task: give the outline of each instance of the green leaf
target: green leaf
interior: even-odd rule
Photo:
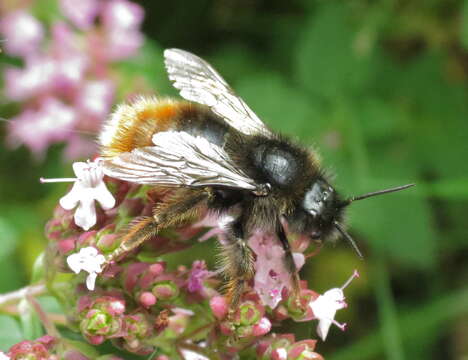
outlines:
[[[30,340],[34,340],[40,337],[44,334],[41,323],[33,307],[29,303],[26,299],[23,299],[19,302],[18,307],[20,315],[20,321],[25,339]]]
[[[63,339],[63,340],[66,345],[68,349],[74,349],[80,352],[87,357],[92,359],[96,359],[99,355],[98,351],[91,345],[81,341],[72,340],[68,339]]]
[[[241,79],[237,81],[236,89],[248,104],[267,125],[282,132],[299,137],[306,141],[310,141],[318,137],[318,133],[322,128],[323,124],[322,119],[317,110],[317,105],[302,93],[293,87],[287,84],[286,80],[277,74],[266,72],[264,73],[257,73]]]
[[[23,340],[23,335],[20,328],[19,323],[10,316],[0,315],[0,350],[6,351],[13,345]]]
[[[468,1],[466,0],[465,0],[461,9],[460,24],[460,41],[464,48],[468,50]]]
[[[373,67],[370,57],[359,57],[353,48],[356,32],[350,22],[350,18],[346,3],[330,2],[322,2],[317,11],[305,26],[296,51],[296,80],[317,97],[323,96],[329,99],[348,93],[355,93],[364,88],[370,79]]]
[[[18,238],[17,232],[13,225],[4,218],[0,216],[0,260],[11,255],[12,251],[15,249]]]
[[[33,266],[31,279],[31,283],[35,283],[44,278],[45,270],[44,257],[45,255],[43,251],[36,259]]]
[[[411,267],[428,268],[434,266],[436,259],[436,236],[430,220],[430,211],[428,205],[424,199],[395,193],[377,198],[361,201],[352,205],[352,212],[350,208],[352,229],[365,236],[369,245],[377,251],[393,258]],[[412,189],[407,191],[416,191]]]

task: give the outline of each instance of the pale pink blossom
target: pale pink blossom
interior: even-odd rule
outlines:
[[[102,21],[105,28],[111,30],[119,29],[125,31],[138,30],[139,26],[140,26],[144,16],[144,11],[142,7],[135,3],[125,0],[112,0],[105,3],[102,12]]]
[[[317,333],[324,342],[326,338],[330,327],[333,323],[343,331],[346,327],[346,323],[340,324],[334,318],[337,311],[347,307],[343,291],[350,283],[355,278],[360,276],[356,269],[353,274],[341,288],[334,288],[327,291],[322,295],[321,295],[309,304],[310,308],[311,308],[315,318],[319,319],[319,323],[317,327]]]
[[[64,209],[69,210],[76,208],[74,219],[76,224],[85,230],[87,230],[96,224],[96,213],[94,201],[98,201],[104,209],[111,209],[115,204],[115,200],[107,188],[103,180],[104,175],[99,158],[93,162],[74,162],[73,169],[77,178],[70,192],[60,199],[60,204]]]
[[[284,265],[284,251],[278,240],[274,235],[262,232],[257,230],[249,240],[249,245],[257,256],[255,267],[256,267],[255,277],[254,279],[255,283],[254,287],[261,299],[263,304],[268,306],[274,309],[282,299],[282,292],[283,288],[290,288],[291,284],[291,277]],[[305,261],[303,254],[299,253],[293,253],[295,263],[298,270],[302,267]]]
[[[213,272],[207,270],[206,265],[204,261],[195,261],[192,266],[192,268],[189,274],[188,282],[187,284],[187,288],[189,292],[201,292],[204,290],[203,283],[204,280],[213,274]]]
[[[82,117],[81,123],[83,128],[99,131],[100,120],[104,118],[109,112],[111,107],[114,94],[114,85],[110,80],[105,79],[101,80],[90,80],[83,83],[77,96],[75,104]]]
[[[100,159],[90,162],[74,162],[73,169],[77,178],[65,179],[45,179],[41,178],[41,182],[75,182],[69,193],[60,199],[60,205],[66,210],[71,210],[76,208],[74,216],[75,224],[86,231],[96,224],[96,213],[94,201],[98,201],[103,209],[111,209],[115,204],[115,199],[107,188],[103,180],[104,175]]]
[[[71,136],[67,141],[64,153],[65,158],[72,160],[82,158],[88,158],[93,156],[96,152],[98,147],[96,142],[93,137],[89,138],[82,136]]]
[[[40,157],[51,142],[61,141],[70,136],[70,132],[75,123],[76,115],[73,109],[54,98],[45,98],[42,102],[38,110],[26,110],[22,113],[13,119],[9,126],[10,130],[8,140],[11,145],[16,146],[21,144],[25,144],[34,152],[37,157]]]
[[[66,17],[77,27],[82,30],[86,30],[90,29],[94,22],[99,11],[100,7],[99,1],[95,0],[82,0],[78,1],[74,0],[60,0],[59,2],[61,10]]]
[[[15,101],[22,101],[46,92],[51,87],[51,79],[53,76],[55,64],[50,58],[43,56],[36,56],[34,57],[30,57],[26,60],[24,68],[8,67],[5,71],[5,93],[8,98]]]
[[[105,48],[106,51],[104,55],[108,61],[114,61],[124,59],[132,56],[136,54],[137,50],[143,45],[144,37],[139,31],[135,30],[112,29],[107,32],[105,36],[106,36]]]
[[[102,20],[105,32],[106,43],[105,41],[106,50],[104,55],[108,61],[113,61],[127,58],[135,54],[142,44],[144,39],[139,30],[144,15],[144,11],[139,5],[126,0],[111,0],[104,5],[102,12]]]
[[[4,15],[2,20],[0,22],[0,31],[5,40],[5,48],[6,52],[12,55],[22,56],[26,56],[36,52],[44,36],[44,30],[40,22],[28,12],[23,10],[18,10],[18,11]]]
[[[77,36],[67,24],[63,22],[57,22],[52,27],[52,41],[49,53],[54,64],[54,71],[53,76],[50,80],[56,93],[60,96],[73,95],[73,91],[76,91],[85,77],[86,72],[89,68],[90,60],[84,52]]]
[[[98,274],[102,272],[101,266],[105,261],[105,257],[99,253],[97,249],[93,247],[88,247],[80,249],[79,253],[75,253],[67,257],[67,263],[71,270],[77,274],[82,270],[89,273],[88,277],[87,275],[86,283],[88,290],[94,290],[95,286],[95,282]]]

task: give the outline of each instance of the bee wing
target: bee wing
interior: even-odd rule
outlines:
[[[237,96],[231,88],[215,69],[204,60],[188,52],[178,49],[168,49],[164,51],[165,65],[170,79],[173,83],[174,87],[180,90],[180,95],[185,99],[209,106],[213,112],[225,119],[228,124],[242,133],[249,135],[260,133],[267,136],[272,133],[249,107],[245,103],[241,98]]]
[[[156,133],[153,137],[154,146],[141,147],[104,160],[104,173],[111,177],[135,183],[176,187],[185,186],[189,187],[222,186],[255,191],[262,189],[257,184],[236,166],[225,151],[220,147],[208,142],[205,138],[193,136],[185,132],[168,131]]]

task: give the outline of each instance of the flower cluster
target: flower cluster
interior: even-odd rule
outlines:
[[[201,220],[179,228],[164,229],[137,248],[127,248],[124,237],[133,219],[151,216],[152,209],[177,190],[163,190],[132,184],[103,176],[93,178],[98,183],[84,182],[76,189],[78,178],[68,196],[75,191],[76,199],[82,199],[81,192],[89,195],[88,188],[110,193],[115,202],[115,207],[106,206],[88,207],[94,222],[85,228],[77,222],[76,211],[71,207],[57,206],[53,217],[46,226],[46,234],[50,241],[48,249],[49,268],[53,269],[47,286],[56,294],[66,310],[72,328],[77,329],[90,344],[97,345],[109,340],[117,347],[133,353],[145,355],[156,351],[160,359],[171,358],[178,355],[187,358],[210,358],[211,353],[225,354],[224,359],[233,358],[245,351],[256,351],[260,359],[323,359],[315,350],[315,340],[295,341],[292,335],[280,335],[283,320],[310,321],[318,320],[318,334],[324,341],[332,323],[344,330],[344,326],[334,320],[336,311],[345,307],[343,290],[357,273],[342,287],[329,290],[322,295],[308,288],[307,283],[302,280],[299,297],[292,297],[290,291],[290,279],[281,260],[283,252],[273,235],[259,232],[252,236],[249,243],[256,256],[256,275],[244,292],[237,309],[231,309],[221,290],[224,282],[218,271],[208,266],[213,254],[199,253],[203,258],[190,257],[190,248],[204,241],[214,242],[216,237],[223,243],[223,219],[219,225],[208,214]],[[305,263],[304,253],[310,244],[307,238],[289,234],[297,268]],[[102,194],[95,193],[89,197],[97,200]]]
[[[12,66],[6,67],[3,75],[5,83],[5,95],[7,99],[20,103],[22,111],[10,121],[8,141],[11,146],[26,145],[36,157],[42,157],[49,145],[66,140],[67,146],[65,153],[70,159],[92,154],[95,150],[93,137],[85,137],[86,132],[93,135],[99,130],[102,120],[106,117],[113,102],[118,79],[111,66],[113,62],[133,56],[143,43],[143,36],[139,30],[143,17],[143,9],[138,5],[127,0],[86,0],[82,1],[58,0],[60,12],[50,23],[40,22],[34,15],[34,10],[26,8],[7,8],[0,22],[0,34],[5,54],[22,59],[22,67]]]

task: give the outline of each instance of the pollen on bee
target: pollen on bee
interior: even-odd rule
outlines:
[[[100,143],[102,147],[102,156],[107,157],[113,157],[123,152],[127,152],[139,147],[148,146],[152,145],[152,138],[155,133],[170,130],[177,126],[178,111],[181,103],[167,98],[159,99],[155,97],[140,97],[132,103],[119,105],[105,124],[100,135]]]

